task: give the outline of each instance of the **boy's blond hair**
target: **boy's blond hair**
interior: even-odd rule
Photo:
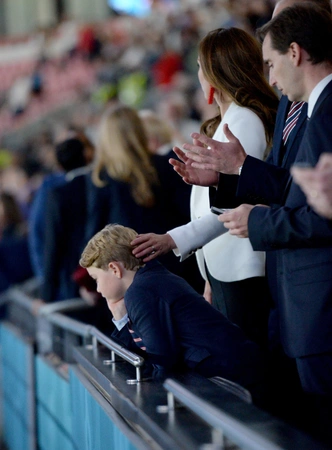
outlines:
[[[133,247],[129,243],[137,236],[137,232],[130,228],[115,224],[109,224],[91,238],[82,253],[79,263],[83,268],[95,267],[100,269],[107,270],[110,262],[114,261],[123,263],[126,270],[136,270],[140,267],[144,266],[143,262],[132,254]]]

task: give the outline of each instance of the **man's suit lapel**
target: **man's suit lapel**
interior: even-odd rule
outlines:
[[[332,94],[332,81],[330,81],[326,87],[324,89],[318,99],[314,107],[311,117],[312,117],[326,98],[328,96]]]
[[[272,151],[273,164],[279,166],[279,162],[283,144],[282,142],[283,130],[286,119],[291,102],[288,101],[287,97],[282,96],[280,100],[278,109],[277,118],[275,125],[275,129],[273,139],[273,153]]]

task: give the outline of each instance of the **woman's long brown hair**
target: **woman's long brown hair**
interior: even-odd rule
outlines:
[[[243,30],[236,28],[221,28],[209,32],[200,42],[198,54],[202,71],[206,79],[215,89],[228,94],[236,104],[248,108],[257,114],[263,123],[265,130],[267,145],[271,147],[276,115],[279,100],[275,92],[267,82],[264,72],[264,66],[260,44],[253,36]],[[222,117],[219,115],[202,123],[201,132],[211,137],[220,123]]]

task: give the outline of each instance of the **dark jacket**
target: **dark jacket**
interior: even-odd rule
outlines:
[[[44,277],[41,294],[42,298],[45,302],[50,302],[78,297],[79,292],[79,286],[72,278],[72,274],[78,266],[79,259],[85,245],[85,223],[87,219],[86,191],[87,175],[80,174],[64,184],[51,189],[48,195],[45,216]]]
[[[262,381],[265,374],[264,370],[265,364],[263,355],[256,344],[248,340],[240,328],[233,324],[220,312],[214,308],[182,279],[170,272],[157,262],[152,261],[139,270],[135,276],[133,282],[125,294],[125,302],[132,329],[142,340],[147,352],[142,353],[148,361],[153,364],[157,372],[162,373],[192,370],[209,377],[217,375],[230,379],[250,388]],[[121,330],[113,332],[113,337],[120,341],[131,350],[138,352],[138,349],[126,327]]]
[[[252,161],[248,156],[244,165],[251,180],[248,184],[244,176],[239,184],[239,195],[246,194],[256,198],[256,202],[272,205],[270,209],[255,207],[249,215],[249,237],[254,249],[262,251],[276,251],[277,257],[276,265],[278,288],[278,304],[282,344],[287,354],[292,357],[297,357],[328,352],[332,350],[332,233],[330,221],[319,216],[307,204],[305,195],[297,184],[293,182],[288,170],[271,165],[267,167]],[[295,162],[306,162],[315,166],[322,152],[332,152],[332,82],[330,82],[319,97],[305,131]]]

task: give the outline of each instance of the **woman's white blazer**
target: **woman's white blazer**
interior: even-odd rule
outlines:
[[[209,188],[194,185],[192,189],[191,198],[191,221],[187,224],[168,231],[178,247],[173,252],[183,260],[195,252],[199,268],[203,278],[207,279],[205,267],[205,263],[211,275],[216,279],[227,282],[231,282],[253,277],[265,275],[265,253],[254,251],[248,238],[240,238],[231,235],[222,223],[218,221],[218,216],[210,212]],[[233,102],[227,110],[213,137],[216,141],[227,142],[222,126],[227,123],[232,133],[239,139],[247,154],[262,159],[267,148],[264,125],[258,116],[248,108],[239,106]]]

